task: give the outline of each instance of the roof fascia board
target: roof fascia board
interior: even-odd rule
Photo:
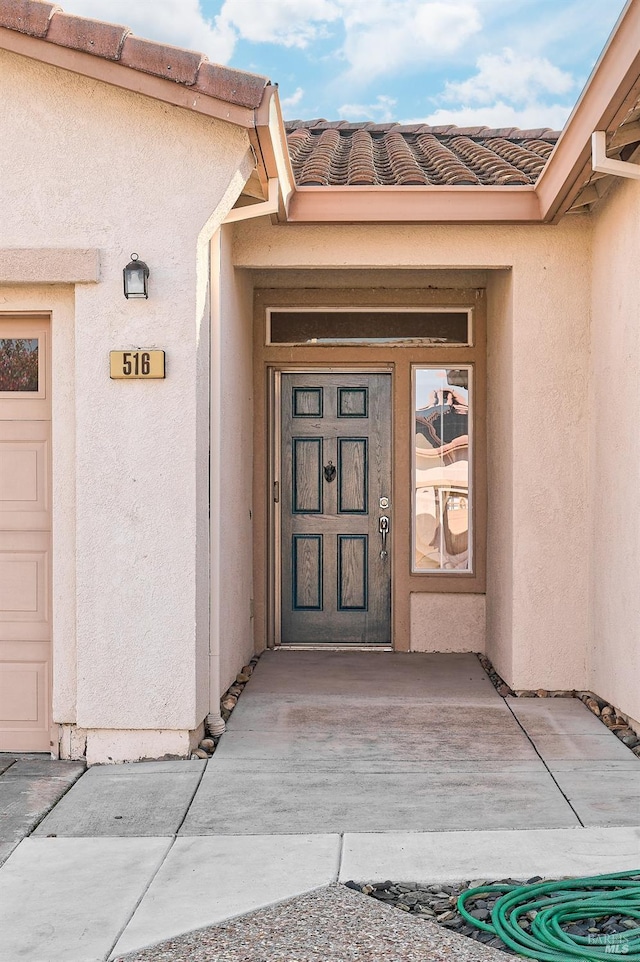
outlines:
[[[410,187],[397,186],[393,187],[298,187],[290,199],[287,219],[289,223],[399,222],[446,223],[498,222],[503,223],[523,222],[532,223],[540,222],[541,218],[538,198],[533,187],[518,186],[490,187],[462,186]]]
[[[133,69],[122,64],[8,29],[0,26],[0,48],[127,90],[245,128],[252,129],[256,124],[256,113],[253,109],[237,105],[211,97],[185,85]]]
[[[620,123],[635,100],[640,89],[640,0],[630,0],[622,14],[610,39],[566,125],[553,153],[538,180],[535,189],[540,201],[541,214],[545,221],[554,222],[568,209],[584,181],[590,175],[591,137],[594,130],[608,130]]]
[[[288,149],[285,129],[280,106],[279,98],[276,94],[277,87],[273,87],[268,97],[263,98],[263,102],[257,112],[258,118],[256,133],[265,170],[269,179],[276,179],[279,185],[280,199],[277,219],[283,221],[287,219],[287,212],[290,199],[295,190],[295,179]]]
[[[257,169],[265,197],[271,192],[273,182],[278,183],[278,201],[277,210],[273,212],[272,221],[277,222],[286,220],[286,214],[289,198],[296,185],[287,146],[284,125],[281,114],[276,85],[267,88],[260,107],[256,111],[256,127],[249,131],[249,136],[257,161]]]

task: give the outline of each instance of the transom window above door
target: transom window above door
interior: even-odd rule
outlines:
[[[331,310],[318,308],[305,310],[289,309],[271,309],[267,311],[266,343],[273,345],[306,345],[355,344],[365,346],[387,344],[437,346],[467,346],[471,344],[471,311],[456,309],[446,310],[405,309],[401,311],[366,308],[355,310]]]

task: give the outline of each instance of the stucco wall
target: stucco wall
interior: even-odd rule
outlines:
[[[220,268],[216,294],[216,306],[212,313],[213,350],[212,362],[212,562],[218,566],[218,576],[213,578],[212,604],[212,649],[219,649],[220,693],[227,688],[239,670],[253,654],[252,598],[253,566],[252,484],[253,478],[253,287],[245,272],[235,271],[231,259],[231,229],[222,228],[219,248]]]
[[[493,651],[508,681],[516,687],[580,687],[586,683],[585,653],[588,635],[588,500],[587,405],[590,227],[588,217],[569,216],[559,226],[421,225],[317,225],[274,228],[257,222],[236,226],[233,257],[236,265],[262,271],[271,268],[334,268],[334,283],[339,287],[341,269],[366,268],[510,270],[510,280],[488,281],[496,316],[490,320],[489,433],[494,432],[489,446],[490,522],[500,529],[489,535],[488,571],[493,593],[487,600],[489,624],[488,651]],[[451,612],[455,616],[455,596],[451,596]]]
[[[0,54],[3,136],[0,142],[0,201],[3,247],[47,247],[98,247],[102,275],[98,285],[80,285],[75,292],[74,337],[57,356],[53,387],[54,407],[75,381],[75,419],[69,410],[57,430],[65,432],[65,451],[75,442],[76,525],[73,536],[54,508],[55,557],[76,552],[77,587],[58,597],[58,623],[77,627],[77,693],[71,694],[73,644],[57,636],[54,720],[74,721],[85,729],[195,729],[208,709],[208,528],[206,523],[208,458],[208,252],[207,241],[236,198],[250,169],[247,133],[228,125],[4,52]],[[137,346],[164,349],[167,354],[167,380],[147,382],[110,381],[108,351]],[[151,266],[150,300],[126,301],[122,293],[122,268],[134,250]]]
[[[640,592],[637,587],[640,564],[640,515],[638,511],[638,479],[640,475],[640,326],[638,319],[640,284],[637,267],[640,251],[640,183],[620,179],[612,188],[594,217],[592,288],[592,387],[591,408],[592,494],[593,502],[591,586],[593,602],[593,630],[589,655],[589,687],[635,719],[640,719]]]
[[[586,680],[585,644],[589,629],[588,558],[589,542],[588,449],[589,253],[589,232],[578,242],[571,235],[572,221],[569,217],[564,238],[561,230],[557,237],[561,246],[534,251],[529,271],[513,270],[513,574],[514,596],[513,628],[514,646],[513,674],[516,687],[580,688]]]
[[[481,594],[461,594],[412,593],[410,601],[411,651],[444,652],[484,652],[486,640],[485,596]]]

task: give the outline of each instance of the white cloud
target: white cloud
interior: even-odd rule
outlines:
[[[501,96],[513,103],[533,103],[540,94],[562,95],[571,91],[576,85],[574,78],[568,73],[555,66],[545,58],[520,56],[509,48],[504,48],[501,54],[480,56],[477,62],[477,73],[463,82],[448,82],[441,99],[449,102],[487,104],[494,103],[497,97]]]
[[[286,47],[305,48],[318,39],[327,36],[326,24],[337,20],[341,14],[340,5],[332,0],[225,0],[221,10],[220,19],[234,27],[243,39],[254,42],[267,42],[280,44]]]
[[[289,111],[300,103],[304,95],[304,91],[302,87],[298,87],[291,96],[282,98],[280,102],[283,113],[285,113]]]
[[[480,29],[481,23],[477,0],[224,0],[219,20],[238,32],[243,39],[257,43],[274,43],[289,47],[305,48],[330,36],[330,31],[339,27],[344,30],[344,43],[337,53],[348,64],[351,79],[369,80],[375,76],[423,64],[426,58],[445,56],[459,49],[466,40]]]
[[[232,56],[237,37],[236,33],[221,16],[208,20],[204,17],[198,0],[139,0],[135,2],[128,0],[61,0],[61,4],[66,12],[129,26],[136,35],[205,53],[211,61],[226,64]]]
[[[433,99],[436,104],[448,103],[452,106],[441,106],[426,117],[424,122],[434,125],[454,124],[460,126],[516,127],[523,128],[548,127],[562,129],[572,109],[572,103],[561,103],[564,95],[573,93],[577,85],[571,74],[558,68],[546,58],[519,55],[506,46],[500,54],[484,55],[478,58],[476,73],[464,81],[446,83],[443,92]]]
[[[534,102],[518,107],[500,100],[491,105],[475,107],[443,108],[423,118],[404,121],[406,123],[425,123],[433,126],[452,124],[459,126],[483,126],[495,128],[508,127],[515,127],[523,129],[540,128],[562,129],[572,109],[572,105],[548,104]]]
[[[345,34],[342,55],[349,65],[349,76],[352,81],[369,82],[374,76],[399,72],[425,64],[430,60],[443,58],[459,50],[470,37],[481,29],[481,20],[477,3],[470,0],[455,0],[427,2],[420,0],[342,0]]]
[[[378,95],[375,102],[371,104],[345,104],[338,108],[338,116],[352,121],[365,120],[369,120],[379,123],[389,123],[395,119],[394,109],[396,105],[397,101],[389,96],[383,95]]]

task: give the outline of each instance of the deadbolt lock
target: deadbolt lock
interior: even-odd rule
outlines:
[[[386,497],[381,497],[379,500],[379,506],[381,509],[385,509],[389,507],[389,499]]]

